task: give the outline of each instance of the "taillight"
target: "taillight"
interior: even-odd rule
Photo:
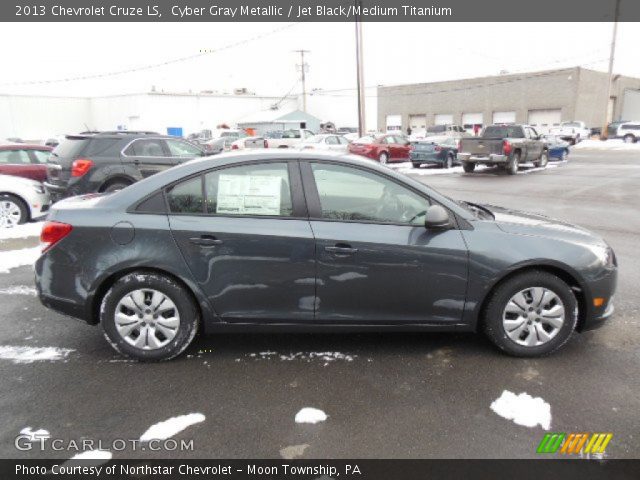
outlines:
[[[264,148],[269,148],[269,145],[267,139],[264,139]]]
[[[503,143],[503,152],[505,155],[509,155],[511,153],[512,149],[512,145],[506,140],[504,140]]]
[[[232,144],[231,146],[231,150],[238,150],[239,148],[237,144]]]
[[[457,150],[460,151],[461,151],[461,140],[459,140],[457,144]]]
[[[42,251],[43,253],[50,249],[54,245],[68,235],[72,230],[72,225],[53,221],[45,223],[41,231],[40,240],[43,248]]]
[[[88,159],[78,159],[73,162],[71,172],[71,177],[80,177],[86,174],[90,169],[93,165],[92,161]]]

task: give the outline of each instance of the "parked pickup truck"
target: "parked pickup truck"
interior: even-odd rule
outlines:
[[[581,141],[589,138],[591,134],[591,129],[586,126],[585,122],[579,121],[572,121],[570,122],[562,122],[559,127],[554,127],[549,130],[549,134],[557,136],[573,145]]]
[[[477,164],[483,164],[491,166],[500,165],[511,175],[517,174],[519,163],[532,162],[538,167],[545,167],[548,162],[548,149],[546,144],[532,127],[525,125],[490,125],[485,128],[480,137],[468,137],[460,139],[458,148],[457,159],[462,165],[465,172],[469,173],[473,172]]]
[[[294,148],[299,146],[305,140],[315,135],[314,133],[306,129],[289,129],[287,130],[281,130],[269,131],[265,133],[264,137],[267,141],[267,148]]]

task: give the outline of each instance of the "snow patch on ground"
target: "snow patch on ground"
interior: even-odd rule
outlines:
[[[151,426],[140,438],[140,441],[163,440],[170,438],[192,425],[203,422],[206,417],[200,413],[192,413],[185,415],[177,416]]]
[[[549,430],[551,425],[551,408],[549,404],[539,397],[534,398],[524,392],[517,395],[505,389],[499,398],[492,403],[490,407],[492,411],[506,419],[511,420],[516,424],[532,428],[539,424],[544,430]]]
[[[90,450],[75,455],[70,459],[75,460],[109,460],[114,456],[110,451],[102,450]]]
[[[0,346],[0,359],[11,360],[18,365],[24,363],[26,364],[38,361],[56,361],[63,360],[75,350],[55,347],[39,347],[17,346],[4,346]]]
[[[325,421],[329,417],[323,411],[315,408],[309,407],[305,407],[298,412],[295,417],[295,423],[307,423],[314,424]]]
[[[338,361],[343,361],[352,362],[358,355],[350,355],[339,352],[300,352],[285,354],[280,354],[275,351],[264,351],[259,353],[250,353],[248,356],[255,359],[267,359],[276,358],[285,361],[301,360],[309,362],[316,360],[321,360],[327,363]]]
[[[34,431],[31,427],[27,427],[20,430],[20,434],[28,437],[29,441],[34,442],[39,441],[44,438],[51,438],[50,432],[44,429],[39,429]]]
[[[42,228],[44,222],[35,222],[31,223],[27,223],[9,228],[0,228],[0,240],[7,239],[25,238],[32,237],[39,237],[41,232]]]
[[[282,458],[289,460],[294,459],[303,455],[305,450],[311,445],[308,444],[302,444],[298,445],[294,445],[282,448],[279,452]]]
[[[636,143],[626,143],[620,139],[610,139],[605,141],[599,140],[583,140],[571,148],[576,150],[587,149],[610,150],[619,150],[640,151],[640,142]]]
[[[0,273],[8,273],[11,269],[27,265],[33,265],[41,254],[41,247],[26,248],[18,250],[0,251]]]
[[[7,295],[30,295],[34,296],[38,294],[35,288],[24,285],[19,285],[0,289],[0,294]]]

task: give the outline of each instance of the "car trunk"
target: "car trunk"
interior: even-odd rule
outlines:
[[[413,145],[413,149],[411,153],[411,159],[421,160],[428,159],[436,159],[441,148],[434,144],[430,143],[417,143]]]
[[[89,137],[77,136],[67,136],[53,151],[47,161],[47,181],[51,184],[61,186],[66,186],[71,176],[71,170],[74,159],[75,161],[85,148],[89,141]]]

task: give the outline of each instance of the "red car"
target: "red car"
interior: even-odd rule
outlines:
[[[46,161],[52,150],[51,147],[40,145],[12,144],[8,145],[0,145],[0,174],[17,176],[34,180],[41,182],[45,181],[47,177]]]
[[[411,147],[409,141],[401,135],[388,134],[377,136],[365,136],[352,142],[349,146],[349,152],[355,154],[364,156],[378,161],[383,164],[390,162],[397,162],[408,161],[410,155]]]

